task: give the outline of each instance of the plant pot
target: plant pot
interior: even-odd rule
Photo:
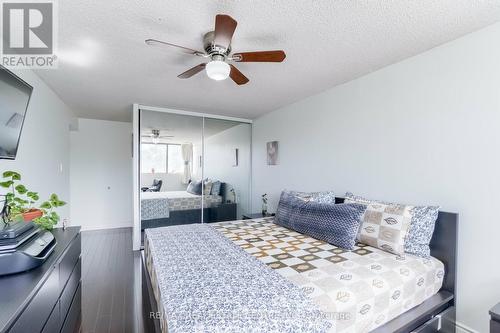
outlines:
[[[34,220],[35,219],[43,216],[43,212],[41,210],[37,209],[30,209],[30,210],[24,213],[22,213],[23,219],[25,222],[29,222]]]

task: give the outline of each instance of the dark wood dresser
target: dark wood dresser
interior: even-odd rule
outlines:
[[[57,244],[54,251],[43,265],[30,271],[12,275],[0,277],[0,332],[19,333],[32,333],[41,332],[54,333],[58,332],[73,333],[79,328],[81,317],[81,240],[79,227],[70,227],[65,230],[55,228],[52,232],[57,240]]]
[[[500,333],[500,303],[499,303],[494,306],[494,307],[490,309],[489,313],[491,318],[490,321],[490,333]]]

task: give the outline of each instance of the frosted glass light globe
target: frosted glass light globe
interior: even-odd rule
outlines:
[[[230,66],[226,62],[218,60],[213,60],[206,64],[206,65],[205,69],[208,77],[214,80],[221,81],[219,80],[224,80],[228,78],[230,73]]]

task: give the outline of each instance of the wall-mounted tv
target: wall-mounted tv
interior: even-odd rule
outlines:
[[[16,157],[21,134],[27,109],[33,88],[25,82],[4,67],[0,66],[0,159],[15,159]]]

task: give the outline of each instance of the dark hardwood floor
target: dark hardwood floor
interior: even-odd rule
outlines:
[[[144,332],[142,314],[141,264],[140,253],[132,251],[132,228],[127,228],[82,232],[82,316],[81,332],[85,333]]]

